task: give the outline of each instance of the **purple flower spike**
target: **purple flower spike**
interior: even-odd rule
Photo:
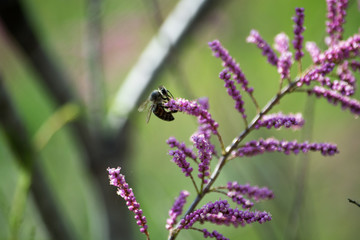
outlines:
[[[337,74],[340,80],[349,84],[350,86],[355,87],[356,79],[352,72],[350,70],[348,61],[344,61],[343,64],[339,65],[337,69]],[[353,61],[352,60],[351,66],[353,71],[356,71],[356,65],[353,66],[352,64],[357,62]],[[360,64],[358,61],[358,69],[360,69]]]
[[[179,229],[188,229],[193,226],[196,222],[204,223],[205,222],[211,222],[218,225],[232,225],[236,227],[240,225],[242,226],[256,222],[263,223],[271,220],[271,216],[269,213],[265,212],[254,211],[254,212],[246,210],[232,209],[226,200],[220,200],[213,203],[210,202],[199,209],[194,211],[186,216],[181,220],[180,224]]]
[[[282,53],[278,61],[277,65],[278,69],[277,69],[279,74],[280,74],[281,79],[289,79],[290,77],[290,70],[292,63],[292,53],[290,52],[285,52],[283,53]]]
[[[202,231],[204,235],[204,238],[208,238],[208,237],[212,238],[216,238],[216,240],[229,240],[229,239],[225,237],[221,234],[214,230],[211,234],[207,229],[203,229]]]
[[[350,64],[351,67],[354,72],[359,71],[360,71],[360,62],[355,60],[352,60]]]
[[[203,184],[206,184],[209,180],[205,178],[208,178],[210,174],[210,161],[212,157],[212,153],[213,151],[212,147],[208,142],[202,133],[201,135],[193,135],[192,137],[192,141],[193,141],[195,146],[198,150],[198,155],[200,162],[198,168],[198,172],[199,170],[198,176],[202,181]]]
[[[259,120],[255,126],[256,130],[257,129],[261,127],[265,127],[269,129],[272,127],[277,128],[279,128],[283,126],[287,128],[290,128],[297,129],[303,126],[304,122],[304,119],[303,119],[301,114],[299,113],[294,115],[294,114],[285,115],[280,112],[273,114],[265,115]]]
[[[180,143],[175,137],[171,137],[167,140],[167,144],[172,148],[176,147],[183,152],[186,156],[192,158],[195,162],[197,158],[195,154],[192,150],[192,149],[186,147],[185,143],[184,142]]]
[[[172,208],[169,211],[169,217],[167,220],[166,229],[170,230],[171,229],[173,228],[177,221],[176,220],[177,217],[182,214],[183,208],[186,202],[186,198],[189,196],[189,192],[184,190],[185,191],[181,191],[179,196],[175,201]]]
[[[308,85],[313,81],[317,81],[321,83],[328,80],[324,80],[324,76],[332,71],[335,66],[335,64],[333,63],[325,63],[321,65],[320,65],[306,73],[303,77],[300,78],[298,83],[297,84],[299,87],[303,85],[304,84]]]
[[[116,186],[118,189],[117,193],[125,200],[129,210],[133,212],[135,214],[135,218],[137,221],[137,225],[141,226],[140,231],[140,232],[144,233],[149,239],[149,235],[147,230],[148,226],[146,225],[147,221],[145,216],[143,216],[143,212],[140,208],[140,204],[137,202],[132,189],[131,187],[130,189],[128,183],[126,183],[124,175],[120,174],[120,167],[116,168],[108,168],[107,170],[109,174],[110,184],[111,185]]]
[[[321,52],[321,51],[318,47],[315,42],[307,42],[305,47],[306,49],[309,53],[312,58],[312,59],[315,64],[319,64],[320,63],[320,59],[319,59]]]
[[[277,65],[278,71],[281,77],[281,79],[288,79],[290,76],[290,68],[292,64],[292,54],[289,50],[289,40],[288,36],[284,33],[279,33],[275,38],[275,49],[280,52],[280,56],[278,60]]]
[[[345,109],[350,109],[351,113],[355,114],[356,116],[360,115],[360,103],[358,100],[349,98],[349,97],[344,96],[337,92],[333,90],[328,90],[324,88],[319,86],[316,86],[312,89],[307,91],[309,95],[314,94],[318,97],[322,97],[326,98],[329,102],[335,105],[339,104],[340,103],[342,108]]]
[[[253,198],[256,201],[270,199],[274,198],[274,196],[273,192],[266,187],[260,188],[257,186],[251,186],[248,184],[243,185],[237,184],[239,183],[235,181],[233,182],[228,182],[227,186],[226,188],[230,191],[234,191],[240,194],[248,196],[249,198]]]
[[[350,37],[345,41],[341,41],[336,44],[333,45],[327,50],[322,54],[320,56],[320,61],[324,62],[326,61],[328,62],[339,63],[345,60],[355,56],[359,54],[360,50],[360,34],[355,34],[354,36]]]
[[[184,172],[186,177],[190,176],[190,175],[194,168],[190,167],[190,162],[189,164],[186,160],[186,156],[184,152],[178,149],[176,150],[171,150],[169,151],[169,155],[173,156],[173,157],[172,161],[178,165],[182,170],[183,174]]]
[[[218,135],[218,131],[217,129],[219,125],[216,121],[212,119],[211,115],[206,109],[202,108],[199,104],[194,101],[190,101],[182,98],[177,98],[179,99],[171,99],[166,103],[164,103],[164,106],[169,108],[170,111],[177,111],[182,112],[198,117],[198,120],[200,124],[208,125],[206,126],[211,130],[213,134]]]
[[[345,24],[346,9],[348,5],[348,0],[327,0],[327,6],[328,14],[327,12],[328,21],[326,22],[327,32],[330,35],[325,40],[326,43],[330,46],[337,43],[338,41],[342,39],[343,27],[344,22]]]
[[[203,109],[208,110],[209,110],[209,102],[207,97],[200,97],[202,98],[198,98],[197,100],[199,104]]]
[[[328,21],[326,22],[327,32],[328,33],[330,37],[330,41],[326,41],[329,43],[331,42],[331,39],[334,39],[334,35],[337,29],[337,25],[336,20],[337,13],[336,4],[337,0],[326,0],[327,6],[327,15]]]
[[[251,30],[250,34],[247,38],[247,42],[256,44],[258,48],[260,48],[262,51],[262,55],[267,56],[268,62],[273,65],[276,66],[277,66],[278,58],[275,53],[270,46],[265,40],[263,40],[259,33],[255,30]]]
[[[253,207],[254,203],[247,199],[241,194],[238,193],[234,191],[229,191],[227,194],[228,197],[232,199],[232,201],[236,203],[241,206],[245,209],[249,209],[249,208]]]
[[[306,153],[310,151],[320,151],[323,156],[331,156],[339,152],[335,144],[325,143],[309,143],[307,142],[299,143],[295,140],[290,142],[282,140],[282,141],[273,138],[269,138],[265,140],[261,139],[258,141],[253,140],[247,143],[242,147],[237,150],[233,155],[241,157],[246,156],[253,156],[267,152],[282,152],[286,154],[292,153],[297,154],[301,151],[301,152]]]
[[[304,54],[302,50],[303,46],[303,38],[302,33],[303,33],[305,29],[303,25],[304,25],[304,8],[296,8],[296,14],[293,18],[294,23],[295,21],[294,34],[295,34],[294,39],[292,42],[295,50],[296,50],[295,55],[295,60],[298,61],[301,59]]]
[[[239,65],[233,58],[229,53],[227,49],[224,48],[218,40],[214,40],[214,41],[208,43],[209,46],[213,52],[214,56],[222,59],[223,63],[223,66],[227,68],[230,72],[234,74],[234,79],[238,82],[236,83],[240,84],[243,90],[251,94],[253,92],[253,88],[249,88],[248,86],[248,82]]]
[[[242,97],[239,91],[237,90],[235,84],[234,86],[234,81],[230,80],[231,76],[225,68],[221,73],[220,71],[219,78],[225,81],[225,85],[224,85],[227,89],[228,94],[232,97],[235,102],[235,109],[236,109],[241,113],[243,118],[246,119],[246,116],[244,107],[244,103],[242,99]]]
[[[281,53],[284,53],[289,51],[289,37],[284,33],[279,33],[275,38],[275,44],[274,46],[277,51]]]

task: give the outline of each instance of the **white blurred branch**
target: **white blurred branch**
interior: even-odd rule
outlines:
[[[122,128],[129,114],[136,106],[144,92],[152,81],[154,77],[165,61],[171,52],[172,48],[177,45],[179,41],[189,27],[190,27],[194,20],[199,14],[209,0],[180,0],[179,2],[167,19],[166,19],[156,35],[155,35],[141,55],[136,63],[127,76],[123,84],[119,89],[113,102],[110,107],[107,117],[107,121],[111,130],[118,130]]]

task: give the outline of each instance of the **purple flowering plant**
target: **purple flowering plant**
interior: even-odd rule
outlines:
[[[262,52],[270,64],[277,68],[280,77],[279,90],[271,100],[260,110],[254,92],[239,65],[217,39],[208,43],[214,56],[220,59],[224,68],[219,75],[229,96],[235,101],[235,108],[240,114],[246,128],[226,147],[219,131],[219,125],[211,116],[207,99],[203,98],[193,101],[181,98],[171,99],[163,104],[170,111],[182,112],[196,117],[198,121],[198,129],[190,138],[194,146],[190,147],[183,142],[178,141],[175,137],[171,137],[166,141],[170,147],[169,154],[173,161],[192,182],[195,193],[195,197],[185,212],[183,211],[191,192],[182,190],[169,211],[169,216],[165,226],[169,233],[168,239],[175,239],[182,230],[193,230],[201,232],[205,238],[228,239],[218,232],[200,228],[196,226],[207,222],[222,225],[238,227],[257,222],[261,224],[271,220],[271,213],[264,211],[252,210],[255,202],[274,198],[273,192],[266,187],[252,186],[248,184],[240,184],[236,181],[221,185],[215,184],[224,166],[232,159],[252,156],[276,151],[291,154],[305,153],[317,151],[324,156],[331,156],[340,152],[336,145],[331,143],[315,143],[280,140],[273,138],[244,141],[250,132],[263,128],[271,129],[286,128],[300,129],[305,122],[301,114],[270,113],[275,104],[279,103],[282,98],[295,92],[301,92],[321,98],[325,98],[334,105],[341,105],[342,109],[349,111],[357,118],[360,113],[360,102],[353,97],[356,87],[353,72],[360,71],[360,34],[357,33],[343,40],[343,33],[348,0],[327,0],[327,18],[326,25],[327,35],[325,39],[328,49],[322,50],[313,42],[306,42],[305,47],[314,62],[304,70],[301,61],[304,54],[303,34],[305,30],[304,21],[304,8],[296,8],[293,19],[294,23],[294,35],[289,37],[284,32],[275,36],[274,49],[262,38],[258,31],[252,30],[246,41],[255,44]],[[126,182],[119,168],[108,168],[110,183],[118,188],[118,194],[125,200],[129,210],[133,212],[141,231],[150,240],[146,219],[136,199],[133,191]],[[258,112],[249,123],[244,106],[243,94],[248,94]],[[220,194],[221,198],[216,201],[200,205],[201,200],[209,193]],[[290,73],[293,64],[297,64],[297,76],[293,78]],[[219,141],[220,149],[216,151],[212,136]],[[215,169],[210,168],[211,161],[217,161]]]

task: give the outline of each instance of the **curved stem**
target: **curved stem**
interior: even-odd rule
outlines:
[[[190,176],[190,177],[194,186],[197,193],[198,195],[200,193],[195,181],[191,173]]]

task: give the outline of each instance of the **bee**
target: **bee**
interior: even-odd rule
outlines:
[[[148,109],[148,112],[146,120],[148,124],[150,117],[152,112],[159,118],[165,121],[173,121],[174,119],[172,113],[176,113],[178,111],[167,111],[165,106],[163,104],[169,101],[173,96],[164,86],[160,86],[149,95],[148,99],[139,106],[138,111],[142,112],[146,109]]]

